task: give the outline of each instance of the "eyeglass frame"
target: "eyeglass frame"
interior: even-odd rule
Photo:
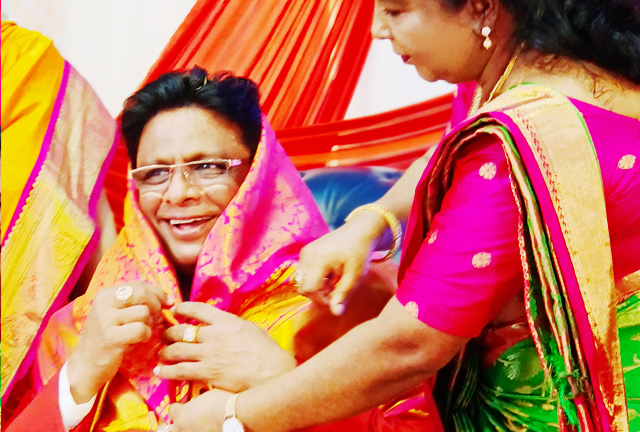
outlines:
[[[183,167],[193,165],[207,163],[224,163],[227,165],[226,172],[216,177],[216,178],[228,173],[230,169],[244,164],[251,161],[248,159],[229,159],[211,158],[207,159],[199,160],[177,164],[156,164],[139,167],[130,171],[130,173],[138,190],[142,189],[138,182],[133,176],[134,173],[150,169],[169,169],[169,177],[167,181],[157,185],[144,185],[148,187],[158,187],[166,184],[167,190],[177,169],[180,168],[180,171],[187,182],[191,185],[201,187],[201,185],[196,182],[192,182],[189,178],[189,171],[183,169]]]

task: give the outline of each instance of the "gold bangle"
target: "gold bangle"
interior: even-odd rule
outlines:
[[[394,256],[396,252],[400,249],[402,240],[402,227],[400,222],[391,210],[379,204],[367,204],[354,209],[345,219],[345,223],[347,222],[356,214],[363,211],[372,211],[380,215],[388,225],[391,230],[393,241],[393,246],[384,257],[378,259],[374,259],[371,261],[384,261]]]

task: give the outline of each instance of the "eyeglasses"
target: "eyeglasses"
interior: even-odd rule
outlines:
[[[177,169],[180,169],[186,181],[193,185],[203,187],[215,183],[216,179],[226,173],[232,168],[248,162],[247,160],[239,159],[208,159],[172,165],[153,165],[145,166],[135,169],[130,172],[138,190],[153,190],[159,192],[165,192],[168,188],[173,175]]]

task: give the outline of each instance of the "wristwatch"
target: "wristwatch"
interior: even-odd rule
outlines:
[[[244,426],[239,420],[236,416],[235,411],[235,406],[236,400],[239,394],[234,394],[227,399],[225,410],[225,415],[224,420],[222,426],[222,432],[245,432]]]

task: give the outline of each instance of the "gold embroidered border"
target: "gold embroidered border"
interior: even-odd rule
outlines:
[[[565,98],[549,89],[533,85],[522,85],[508,92],[485,107],[486,112],[507,106],[503,112],[511,118],[521,131],[531,148],[550,194],[568,249],[593,333],[596,346],[598,379],[605,406],[614,422],[614,430],[627,432],[628,426],[623,379],[616,322],[616,303],[611,252],[603,190],[598,161],[586,128],[572,104]]]
[[[96,225],[88,214],[88,204],[105,159],[111,149],[115,132],[115,124],[87,83],[71,67],[68,83],[51,142],[49,152],[15,225],[7,237],[1,253],[2,302],[1,387],[3,396],[30,348],[44,318],[74,269],[79,258],[92,236]]]
[[[640,270],[637,271],[615,282],[616,292],[616,305],[622,302],[634,294],[640,291]]]

